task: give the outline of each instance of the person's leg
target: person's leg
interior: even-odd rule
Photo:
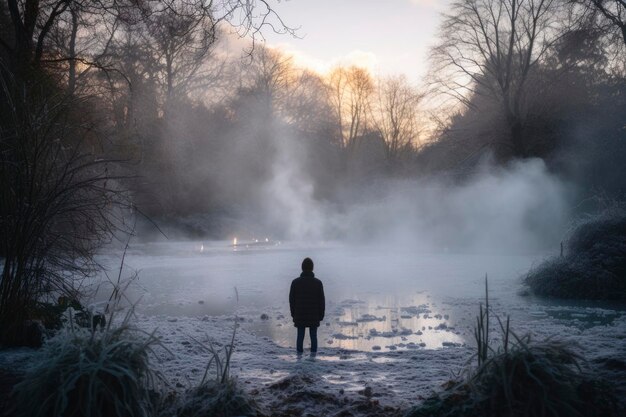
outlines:
[[[298,327],[297,330],[297,339],[296,348],[298,353],[302,353],[303,351],[303,343],[305,335],[305,332],[306,328],[304,327]]]
[[[317,327],[310,327],[309,330],[311,342],[311,353],[316,353],[317,351],[318,344],[317,337]]]

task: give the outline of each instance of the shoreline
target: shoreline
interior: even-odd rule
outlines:
[[[429,349],[421,348],[391,351],[354,351],[333,347],[323,347],[315,358],[308,357],[305,343],[305,355],[298,359],[293,348],[281,347],[268,338],[257,336],[239,326],[235,338],[235,349],[232,360],[231,375],[236,378],[239,387],[268,415],[328,415],[336,414],[361,416],[398,415],[412,406],[418,405],[434,392],[443,391],[443,386],[471,364],[475,350],[469,345]],[[179,393],[198,384],[204,372],[208,359],[207,352],[198,344],[211,342],[220,349],[231,340],[234,322],[232,317],[179,317],[155,316],[138,314],[134,323],[138,329],[149,332],[156,330],[162,345],[154,348],[153,365],[171,385],[163,388]],[[516,323],[516,331],[523,334],[530,326],[535,340],[543,340],[559,329],[557,338],[573,345],[586,359],[585,366],[607,380],[614,386],[623,402],[621,408],[626,409],[626,317],[621,314],[609,325],[597,325],[576,330],[565,328],[549,317],[526,324]],[[36,350],[24,348],[0,350],[0,370],[24,370]]]

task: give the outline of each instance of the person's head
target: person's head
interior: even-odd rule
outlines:
[[[302,263],[302,271],[305,272],[312,272],[314,267],[314,265],[313,261],[309,258],[308,257],[304,259]]]

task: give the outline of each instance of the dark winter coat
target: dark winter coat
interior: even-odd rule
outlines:
[[[325,297],[322,282],[314,276],[314,272],[302,272],[301,276],[293,280],[291,286],[289,296],[291,314],[295,327],[318,327],[325,314]]]

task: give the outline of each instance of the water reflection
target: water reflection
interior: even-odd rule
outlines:
[[[419,293],[412,296],[382,296],[374,294],[358,299],[347,299],[332,305],[325,320],[318,332],[321,345],[330,346],[351,351],[387,351],[417,349],[436,349],[463,345],[465,341],[460,332],[456,330],[452,312],[439,308],[426,293]],[[288,319],[280,314],[275,320],[247,323],[248,329],[260,335],[269,337],[280,345],[286,347],[293,347],[295,339],[295,330]],[[335,360],[330,357],[319,357],[320,360]]]

